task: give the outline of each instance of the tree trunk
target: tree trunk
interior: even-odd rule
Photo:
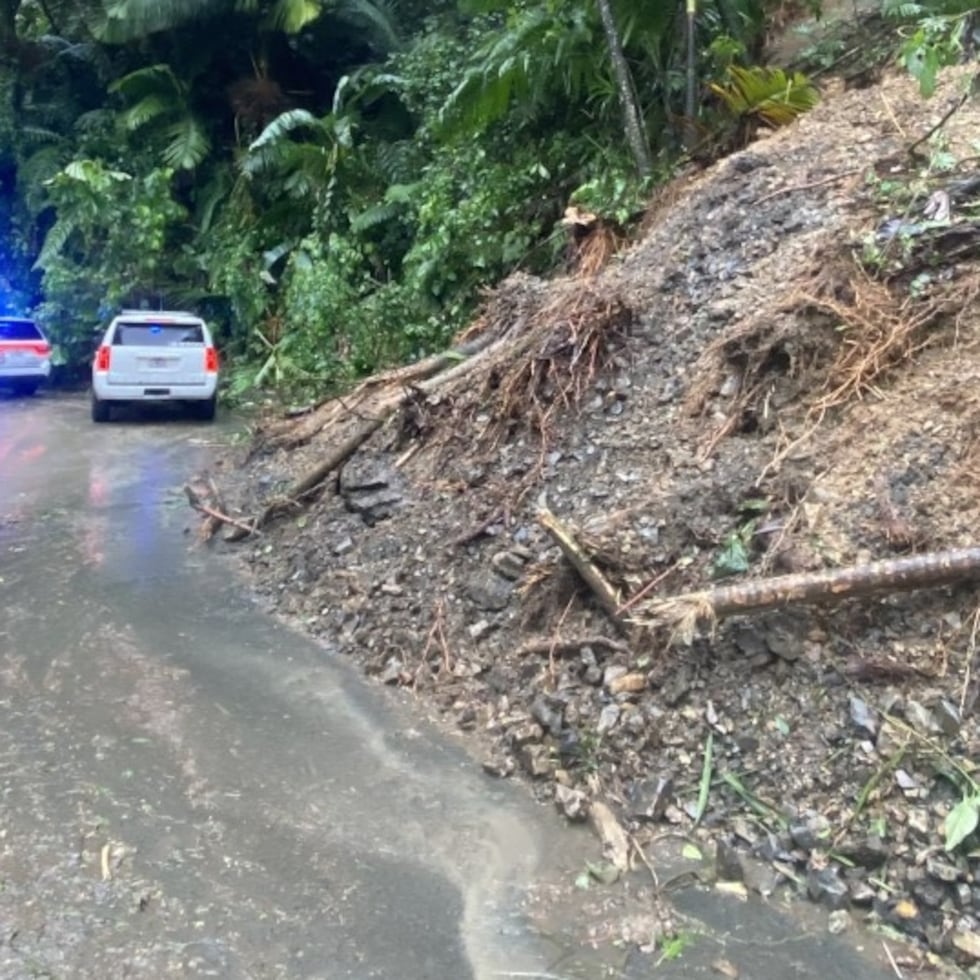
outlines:
[[[692,132],[696,109],[696,59],[695,26],[697,7],[697,0],[686,0],[686,25],[687,47],[686,85],[685,114],[687,118],[687,130]]]
[[[641,114],[635,95],[630,72],[627,64],[609,0],[597,0],[608,44],[614,74],[624,115],[625,133],[639,173],[642,178],[649,175],[652,169],[652,165]]]

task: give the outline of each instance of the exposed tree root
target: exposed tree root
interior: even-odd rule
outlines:
[[[303,503],[370,438],[399,413],[426,419],[426,426],[414,425],[416,438],[426,437],[439,451],[451,451],[461,431],[479,433],[468,438],[467,451],[471,454],[474,442],[494,446],[520,426],[536,433],[545,446],[558,411],[574,408],[606,361],[611,339],[626,332],[632,313],[617,300],[610,300],[579,280],[569,279],[560,287],[517,275],[491,297],[480,319],[458,339],[453,349],[413,365],[369,378],[348,395],[325,403],[309,415],[266,436],[266,446],[296,446],[315,438],[331,449],[281,495],[267,502],[254,521],[240,523],[228,538],[234,540],[247,536],[249,527],[260,528],[277,515]],[[484,420],[482,428],[474,425],[478,416]]]

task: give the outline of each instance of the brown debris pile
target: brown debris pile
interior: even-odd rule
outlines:
[[[943,823],[963,792],[913,750],[927,738],[960,762],[978,753],[975,564],[980,522],[980,268],[966,233],[931,235],[929,279],[913,249],[911,278],[858,260],[897,204],[881,197],[876,174],[885,169],[893,182],[940,181],[905,150],[943,109],[921,101],[912,80],[889,78],[876,101],[863,92],[839,92],[793,126],[678,182],[631,249],[593,274],[545,282],[520,274],[489,295],[481,316],[447,353],[376,377],[303,417],[264,429],[236,498],[225,490],[234,520],[264,526],[245,551],[260,594],[386,683],[409,688],[487,758],[488,772],[521,774],[572,818],[570,799],[609,802],[638,844],[665,832],[715,840],[766,862],[765,890],[798,887],[820,902],[897,926],[939,952],[962,951],[980,931],[979,863],[965,851],[943,854]],[[849,568],[942,569],[942,555],[967,556],[968,573],[933,589],[732,616],[712,629],[704,597],[727,585],[767,594],[767,577],[783,574],[831,588]],[[690,645],[668,648],[669,631],[618,628],[678,596],[696,599]],[[947,122],[944,152],[967,160],[980,122],[980,105],[969,103]],[[973,196],[959,197],[949,227],[972,225]],[[937,100],[953,96],[961,79],[951,71]],[[709,737],[714,752],[706,791],[704,758]]]

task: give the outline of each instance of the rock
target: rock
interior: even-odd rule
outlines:
[[[647,688],[647,679],[645,674],[637,673],[627,673],[614,678],[607,685],[610,692],[615,695],[623,693],[640,692]]]
[[[509,737],[512,744],[516,747],[521,747],[533,743],[540,742],[544,734],[543,730],[540,725],[533,721],[528,721],[511,729],[509,733]]]
[[[890,848],[886,841],[876,834],[870,834],[863,838],[856,840],[847,839],[838,845],[836,850],[859,866],[868,869],[879,868],[890,857]]]
[[[969,930],[957,929],[952,936],[952,944],[955,949],[964,954],[973,960],[980,960],[980,933],[973,930]]]
[[[856,696],[852,695],[849,700],[849,708],[851,721],[855,727],[873,737],[877,734],[878,724],[874,712],[869,708],[865,701]]]
[[[790,824],[789,833],[795,845],[809,851],[821,846],[825,842],[830,830],[830,823],[827,818],[819,814],[813,814],[803,821]]]
[[[523,556],[512,549],[495,553],[491,559],[491,566],[497,574],[509,580],[514,581],[519,580],[525,570],[525,562]]]
[[[578,731],[573,728],[566,728],[561,733],[559,737],[558,746],[559,756],[563,762],[572,763],[578,761],[581,757],[582,750],[581,741]]]
[[[836,866],[830,865],[822,869],[810,871],[807,877],[807,893],[811,899],[832,909],[843,909],[848,905],[849,895],[848,886],[842,878]]]
[[[512,591],[512,583],[489,570],[483,569],[470,576],[465,588],[467,596],[476,607],[484,611],[494,612],[503,610],[509,603]]]
[[[495,629],[495,625],[485,619],[481,619],[467,627],[467,633],[471,640],[477,642],[482,639]]]
[[[932,881],[924,881],[918,883],[913,887],[912,891],[916,899],[925,907],[935,909],[941,905],[946,895],[946,890],[944,886]]]
[[[396,658],[390,658],[379,675],[379,679],[382,683],[390,685],[400,683],[404,667],[402,661]]]
[[[959,733],[961,726],[961,720],[959,708],[947,699],[941,699],[932,706],[933,716],[941,731],[950,738],[956,737]]]
[[[542,778],[550,774],[554,768],[548,747],[541,744],[526,744],[519,749],[519,758],[523,768],[533,778]]]
[[[489,775],[500,778],[504,778],[512,774],[515,769],[515,763],[513,758],[509,756],[501,754],[496,754],[483,761],[482,766],[483,770]]]
[[[729,881],[742,881],[744,877],[744,865],[745,855],[734,845],[729,841],[723,838],[717,842],[715,857],[715,867],[716,875],[719,879]]]
[[[350,459],[340,472],[339,483],[340,494],[348,510],[358,514],[366,524],[372,525],[391,516],[397,508],[404,503],[407,484],[400,472],[381,458],[367,454],[358,454]]]
[[[962,877],[960,870],[953,864],[937,856],[931,856],[926,859],[925,866],[926,873],[931,877],[945,883],[954,883]]]
[[[596,727],[596,732],[601,735],[611,731],[616,725],[619,720],[621,709],[618,704],[613,703],[604,706],[600,714]]]
[[[920,807],[909,807],[906,813],[907,823],[910,829],[914,831],[921,837],[926,838],[930,836],[932,827],[928,811]]]
[[[901,898],[888,906],[883,917],[890,922],[905,927],[918,922],[920,914],[917,904],[909,898]]]
[[[905,718],[913,728],[924,734],[937,734],[942,730],[932,712],[917,701],[910,700],[905,703],[904,710]]]
[[[563,725],[562,706],[554,707],[544,696],[540,695],[534,699],[530,708],[531,715],[542,727],[556,737],[560,734]]]
[[[353,537],[345,536],[336,543],[333,548],[333,552],[337,555],[344,555],[353,549],[354,545]]]
[[[617,680],[627,675],[628,669],[622,665],[613,664],[606,667],[603,673],[603,685],[608,688]]]
[[[659,821],[663,816],[673,791],[673,779],[667,775],[657,777],[634,782],[629,789],[628,796],[631,817],[638,820],[649,821]]]
[[[830,913],[828,917],[828,932],[832,935],[839,935],[850,929],[852,922],[849,912],[844,909],[838,909]]]
[[[917,782],[913,776],[903,769],[900,768],[895,770],[895,779],[896,783],[902,791],[908,795],[917,796],[919,787]]]
[[[875,898],[875,889],[864,880],[860,878],[856,878],[848,882],[848,887],[851,903],[855,905],[865,907],[871,905]]]
[[[567,819],[574,822],[584,821],[588,816],[588,797],[581,790],[570,788],[559,783],[555,787],[555,801],[557,806]]]

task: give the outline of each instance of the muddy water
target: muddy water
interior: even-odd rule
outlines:
[[[486,778],[460,750],[424,725],[408,704],[368,686],[345,662],[253,608],[228,563],[197,544],[181,485],[230,433],[161,416],[93,427],[81,398],[45,396],[30,401],[0,400],[0,978],[384,978],[388,980],[692,976],[710,972],[720,950],[748,964],[751,977],[873,977],[890,975],[852,943],[829,942],[823,921],[808,925],[771,907],[739,907],[694,890],[683,895],[691,941],[676,960],[636,952],[649,905],[642,887],[577,893],[570,884],[597,852],[590,834],[563,826],[515,786]]]

